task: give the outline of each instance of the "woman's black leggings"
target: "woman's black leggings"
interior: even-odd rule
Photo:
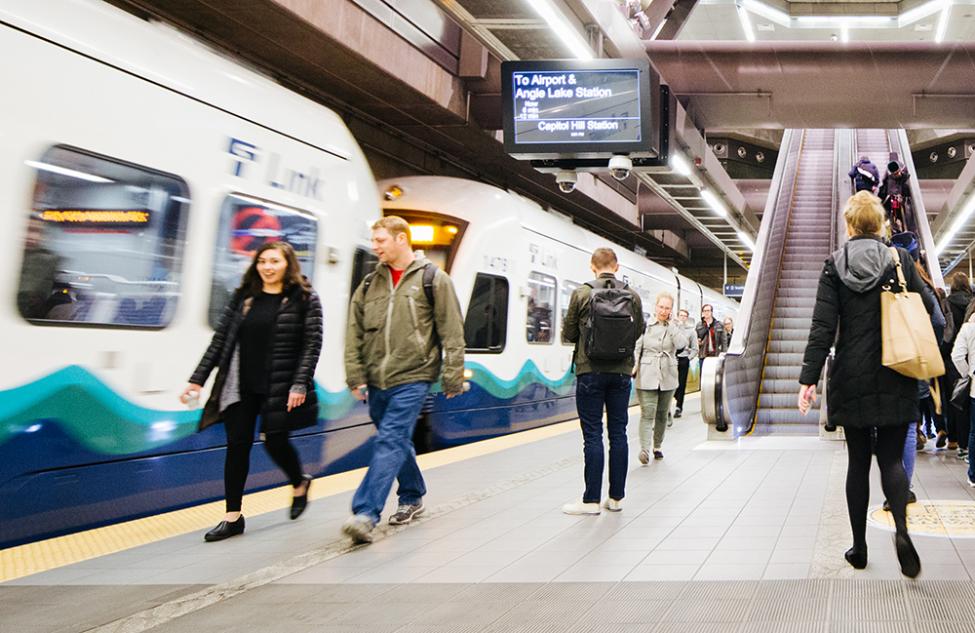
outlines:
[[[889,503],[897,532],[906,533],[906,505],[908,494],[908,483],[903,466],[903,456],[907,431],[911,425],[859,428],[844,427],[849,459],[846,483],[846,494],[854,547],[858,549],[866,548],[866,523],[869,495],[869,477],[873,444],[881,473],[882,489]]]
[[[249,469],[250,452],[253,445],[257,419],[266,398],[262,395],[242,394],[241,401],[233,405],[226,411],[224,423],[228,441],[224,474],[226,505],[226,512],[240,512],[243,493]],[[287,432],[265,434],[265,449],[274,462],[285,472],[292,486],[298,486],[302,481],[302,469],[297,453],[289,441]]]

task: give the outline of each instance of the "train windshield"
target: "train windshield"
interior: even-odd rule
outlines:
[[[17,298],[20,315],[34,323],[107,325],[140,328],[162,328],[172,320],[180,290],[181,268],[189,195],[186,183],[176,176],[64,146],[54,146],[38,160],[25,163],[36,170],[33,203],[29,214]]]
[[[384,209],[384,215],[393,215],[401,217],[409,223],[410,227],[412,244],[415,251],[422,254],[444,271],[449,272],[458,247],[462,239],[467,223],[461,220],[445,215],[425,212],[396,209]]]

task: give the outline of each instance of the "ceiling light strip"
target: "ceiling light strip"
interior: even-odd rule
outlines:
[[[736,8],[738,15],[746,40],[753,43],[756,39],[748,13],[742,5],[736,5]]]
[[[576,58],[584,60],[592,60],[594,56],[588,42],[570,23],[566,17],[551,0],[527,0],[529,4],[547,24],[550,28],[569,49]]]
[[[935,36],[935,42],[939,44],[943,42],[947,31],[948,21],[951,9],[951,4],[950,0],[943,0],[943,5],[939,19]]]

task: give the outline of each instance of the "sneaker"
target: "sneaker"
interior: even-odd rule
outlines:
[[[390,525],[402,525],[410,523],[416,517],[423,513],[425,509],[421,502],[416,504],[400,504],[394,514],[390,517],[388,521]]]
[[[659,460],[664,458],[664,456],[661,450],[657,449],[656,449],[654,450],[653,451],[653,455],[655,460]]]
[[[354,543],[360,544],[373,542],[373,533],[374,524],[371,518],[363,514],[356,514],[346,520],[342,526],[341,531],[352,539]]]
[[[668,410],[668,414],[666,426],[667,428],[671,428],[673,425],[673,414],[669,411]]]
[[[968,484],[970,487],[975,488],[975,481],[974,481],[970,478],[968,478]]]
[[[682,409],[681,407],[677,407],[674,413],[674,418],[680,418],[682,415]]]
[[[646,465],[649,463],[649,452],[645,449],[641,449],[639,456],[639,460],[641,464]]]
[[[603,502],[602,507],[609,511],[614,512],[620,512],[622,508],[621,500],[613,499],[609,497]]]
[[[936,448],[944,448],[946,444],[947,440],[947,434],[943,431],[939,431],[937,435]]]
[[[956,454],[957,459],[966,459],[969,453],[970,452],[966,449],[960,449],[962,448],[958,449],[957,456]]]
[[[576,502],[563,505],[562,512],[569,515],[599,515],[601,512],[600,503],[594,503]]]

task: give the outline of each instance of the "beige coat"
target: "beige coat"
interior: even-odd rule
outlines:
[[[686,336],[675,322],[662,323],[654,319],[648,326],[644,334],[638,339],[635,350],[635,364],[637,368],[635,383],[636,389],[668,391],[677,389],[678,384],[678,362],[676,356],[676,350],[684,345]]]

